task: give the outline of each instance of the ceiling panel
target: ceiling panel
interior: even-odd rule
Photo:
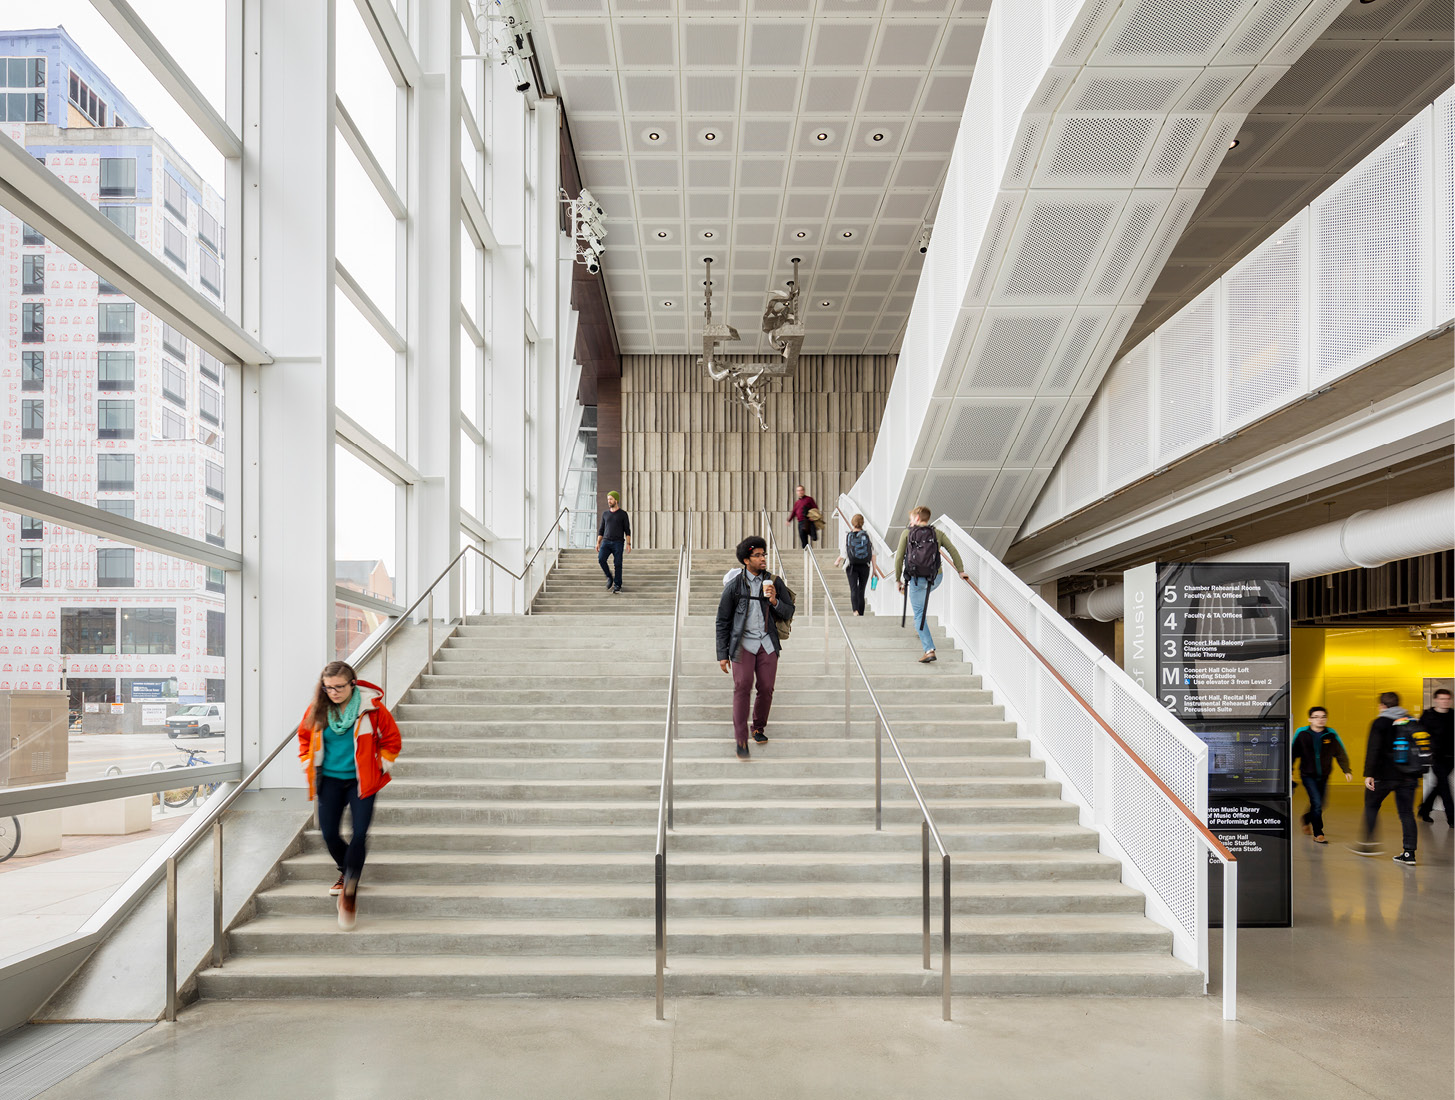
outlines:
[[[1350,3],[1336,21],[1260,99],[1236,134],[1236,145],[1228,150],[1194,215],[1120,349],[1123,355],[1168,320],[1229,268],[1451,85],[1454,42],[1451,0],[1381,0],[1371,3]]]
[[[808,301],[806,348],[846,352],[897,347],[923,262],[914,242],[933,212],[958,130],[989,3],[984,0],[538,0],[545,32],[535,34],[543,65],[564,99],[583,178],[609,214],[603,271],[616,315],[626,318],[620,343],[627,354],[687,351],[701,317],[702,257],[714,257],[715,311],[744,334],[737,352],[767,353],[758,324],[767,292],[792,278],[791,260],[798,256]]]

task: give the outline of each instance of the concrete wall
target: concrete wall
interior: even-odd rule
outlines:
[[[853,484],[869,460],[895,368],[897,356],[829,355],[801,356],[794,374],[774,380],[764,409],[770,430],[762,431],[754,417],[731,397],[728,383],[713,384],[692,355],[624,356],[621,386],[622,424],[622,485],[600,484],[601,492],[619,487],[632,520],[635,545],[646,549],[677,546],[684,532],[686,511],[696,511],[694,545],[715,548],[730,547],[759,527],[757,511],[765,507],[778,518],[777,536],[786,543],[786,515],[799,482],[829,511],[840,493]]]

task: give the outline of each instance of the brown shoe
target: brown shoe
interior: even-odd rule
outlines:
[[[926,652],[919,660],[919,663],[931,663],[937,660],[934,650]]]
[[[352,931],[356,925],[357,905],[357,878],[346,882],[338,897],[338,919],[339,927],[345,931]]]
[[[1313,839],[1315,843],[1324,844],[1328,843],[1324,834],[1319,834],[1315,836],[1314,835]]]
[[[1313,832],[1312,827],[1308,822],[1302,822],[1302,830],[1305,835],[1312,835]]]

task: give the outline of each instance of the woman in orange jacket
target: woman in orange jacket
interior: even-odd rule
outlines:
[[[402,745],[398,725],[384,705],[382,691],[376,685],[359,680],[352,666],[337,660],[323,668],[314,697],[298,728],[300,759],[308,778],[310,799],[317,798],[319,826],[326,845],[339,870],[339,878],[329,892],[337,897],[339,927],[350,931],[355,925],[357,888],[366,856],[366,841],[376,793],[391,780],[389,773]],[[345,805],[350,810],[352,837],[346,844],[339,833]]]

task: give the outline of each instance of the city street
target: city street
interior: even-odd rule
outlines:
[[[176,746],[205,751],[208,763],[224,763],[224,734],[202,737],[184,736],[172,741],[164,731],[134,734],[72,734],[69,738],[69,764],[68,779],[72,781],[104,777],[111,766],[119,767],[123,774],[152,770],[154,762],[159,762],[163,768],[188,761],[186,754],[177,751]]]

